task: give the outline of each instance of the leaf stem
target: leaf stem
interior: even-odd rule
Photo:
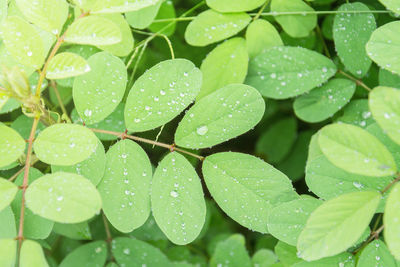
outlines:
[[[19,170],[12,176],[7,180],[11,182],[12,182],[25,170],[25,166],[23,167]],[[30,164],[30,166],[32,166],[38,161],[39,161],[38,159],[34,159]]]
[[[358,85],[362,87],[368,91],[372,91],[373,90],[360,80],[352,76],[341,70],[337,70],[339,71],[337,73],[342,75],[348,78],[353,81]]]
[[[260,16],[267,6],[269,4],[270,0],[267,0],[260,9],[257,13],[253,18],[253,21],[257,20]]]
[[[171,152],[176,151],[196,158],[202,161],[206,158],[205,157],[198,155],[180,148],[176,147],[175,144],[170,145],[165,143],[163,143],[140,137],[126,134],[126,132],[117,132],[99,129],[90,128],[88,128],[94,132],[113,135],[118,137],[122,139],[130,139],[135,141],[149,144],[165,148],[170,150]]]
[[[112,241],[112,237],[108,222],[106,217],[103,211],[102,213],[102,217],[104,225],[107,238],[106,240],[108,244],[109,243]]]
[[[151,36],[154,35],[164,38],[166,42],[169,47],[172,59],[175,59],[174,50],[172,46],[172,44],[170,40],[165,34],[157,33],[150,33],[145,31],[135,30],[137,29],[132,29],[132,31],[140,34],[149,35]]]
[[[397,175],[396,179],[395,179],[388,184],[381,192],[382,195],[390,189],[393,185],[399,181],[400,181],[400,174],[397,174]]]
[[[63,113],[63,117],[64,115],[70,122],[71,120],[68,115],[68,113],[61,98],[59,91],[57,87],[57,85],[53,80],[52,82],[51,80],[50,85],[53,89],[56,96],[58,102]]]

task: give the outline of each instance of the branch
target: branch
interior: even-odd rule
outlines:
[[[338,70],[338,74],[340,74],[355,82],[358,85],[362,87],[368,91],[372,91],[372,89],[366,85],[360,80],[348,74],[341,70]]]
[[[400,181],[400,174],[397,174],[397,175],[396,179],[395,179],[384,188],[381,192],[382,195],[390,189],[393,185],[399,181]]]

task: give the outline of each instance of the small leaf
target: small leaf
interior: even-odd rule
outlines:
[[[399,2],[396,0],[379,0],[379,2],[380,2],[388,9],[398,14],[400,14],[400,2]]]
[[[78,44],[103,45],[110,45],[118,43],[122,41],[121,31],[117,25],[110,20],[99,16],[88,16],[79,19],[74,22],[69,26],[68,30],[64,39],[66,42]]]
[[[246,34],[247,49],[250,57],[253,58],[264,50],[277,46],[283,46],[282,40],[277,30],[271,23],[266,20],[258,19],[254,21],[247,27]]]
[[[18,187],[13,183],[5,179],[1,178],[0,179],[0,211],[7,207],[12,202],[15,197],[15,196],[18,191]]]
[[[382,26],[375,30],[372,34],[366,46],[367,55],[382,68],[400,74],[400,60],[398,56],[400,52],[400,21],[393,21]]]
[[[213,10],[209,9],[199,14],[194,20],[190,22],[185,32],[185,39],[190,45],[195,46],[205,46],[223,40],[232,36],[236,34],[246,27],[250,21],[250,16],[245,13],[231,13],[225,14],[219,13]]]
[[[239,12],[250,11],[255,9],[260,6],[266,1],[262,0],[249,0],[245,1],[239,0],[206,0],[207,5],[211,8],[219,12]]]
[[[83,222],[81,223],[69,224],[55,223],[53,228],[53,232],[57,234],[62,235],[71,239],[80,240],[88,240],[92,239],[92,238],[89,226],[87,222]]]
[[[0,29],[0,33],[3,39],[3,41],[7,50],[11,55],[14,58],[20,63],[24,65],[32,67],[39,70],[44,62],[46,56],[45,53],[43,41],[35,27],[30,24],[26,21],[19,17],[15,16],[9,16],[2,24]]]
[[[156,170],[152,181],[151,194],[152,211],[155,219],[158,225],[168,238],[172,242],[179,245],[187,244],[193,241],[200,233],[204,224],[206,215],[206,207],[200,179],[189,161],[183,156],[176,152],[167,155],[159,164]]]
[[[23,153],[25,148],[25,142],[23,138],[13,129],[4,125],[4,124],[0,123],[0,167],[6,166],[12,163],[18,159]]]
[[[215,251],[211,258],[210,263],[210,267],[228,266],[232,266],[251,267],[252,263],[245,246],[245,240],[243,236],[239,234],[234,234],[224,241],[217,244]],[[226,263],[234,263],[231,265]]]
[[[28,188],[26,192],[26,203],[29,209],[35,213],[45,218],[62,223],[78,223],[89,219],[99,212],[101,207],[101,199],[99,194],[91,182],[87,179],[79,175],[70,173],[59,172],[45,175],[33,182]]]
[[[237,37],[238,38],[233,38],[224,42],[211,51],[203,61],[200,69],[203,74],[203,83],[200,92],[197,97],[197,100],[229,84],[236,83],[243,83],[247,74],[248,62],[249,61],[245,39]]]
[[[15,267],[17,255],[17,240],[13,239],[0,239],[0,266],[5,267]]]
[[[141,1],[133,0],[108,0],[104,1],[94,1],[95,5],[91,8],[91,13],[95,14],[98,13],[123,13],[127,12],[140,10],[142,9],[156,4],[159,0],[139,0]],[[91,2],[91,0],[85,0],[83,1],[79,1],[82,2]]]
[[[374,176],[378,177],[392,175],[398,170],[392,155],[382,143],[375,137],[366,131],[358,127],[348,124],[331,124],[321,129],[318,136],[318,142],[322,152],[336,166],[343,169],[348,172],[368,176]]]
[[[400,222],[399,215],[398,211],[400,207],[400,183],[396,183],[390,192],[387,200],[383,217],[383,221],[385,226],[384,235],[385,241],[390,251],[394,257],[398,260],[400,260],[400,243],[397,237],[400,233]]]
[[[68,254],[62,261],[59,266],[62,267],[91,266],[104,266],[106,262],[107,256],[107,246],[106,242],[102,241],[96,241],[89,243],[85,244],[78,247]]]
[[[361,252],[358,259],[357,265],[358,267],[369,266],[376,266],[395,267],[397,266],[396,262],[394,258],[390,253],[384,242],[378,239],[373,241],[366,246]],[[385,239],[386,243],[388,241]]]
[[[67,20],[69,8],[68,3],[64,0],[40,0],[36,1],[26,0],[16,0],[16,3],[19,9],[25,17],[31,22],[41,28],[56,35],[61,33],[61,30],[66,20]]]
[[[15,218],[14,214],[11,208],[12,207],[7,207],[1,211],[0,212],[0,225],[2,226],[0,229],[0,241],[1,239],[10,238],[15,238],[17,235],[16,225]],[[2,256],[0,251],[0,266],[3,266],[1,261]],[[1,246],[0,244],[0,249],[2,249]]]
[[[278,261],[277,257],[274,253],[274,252],[268,249],[261,248],[256,252],[255,252],[252,258],[252,262],[254,266],[265,267],[271,266],[272,265]]]
[[[202,75],[199,69],[191,62],[185,59],[174,59],[164,61],[154,66],[137,79],[130,91],[126,102],[125,111],[125,122],[128,130],[135,132],[141,132],[156,128],[169,122],[185,109],[194,99],[200,90]]]
[[[245,154],[230,152],[224,152],[208,156],[203,163],[202,170],[207,187],[215,201],[216,201],[223,211],[240,224],[252,230],[264,233],[267,233],[267,222],[268,216],[273,205],[296,199],[297,195],[294,191],[290,180],[282,173],[263,161],[253,156]]]
[[[379,84],[382,86],[392,87],[395,88],[400,88],[400,75],[393,73],[384,69],[380,69],[379,72]]]
[[[400,93],[399,89],[387,87],[380,86],[375,88],[369,95],[369,106],[373,116],[376,121],[379,125],[390,138],[398,144],[400,144]]]
[[[282,26],[283,30],[291,36],[296,38],[308,36],[311,30],[315,28],[317,24],[317,15],[315,14],[299,15],[301,14],[291,15],[285,14],[283,15],[278,15],[274,16],[277,22]],[[315,10],[301,0],[289,0],[291,1],[283,0],[272,0],[271,5],[271,12],[275,13],[288,12],[301,12],[303,11],[308,12],[312,12]]]
[[[152,170],[150,161],[144,150],[137,144],[130,140],[121,140],[110,148],[107,153],[106,170],[103,178],[98,188],[103,201],[103,209],[106,216],[112,225],[121,232],[128,233],[143,225],[147,219],[150,213],[150,183],[152,175]]]
[[[341,5],[338,10],[340,12],[335,16],[333,28],[333,36],[335,44],[335,48],[339,57],[347,70],[348,70],[354,75],[358,77],[362,77],[366,75],[372,63],[366,53],[365,46],[369,39],[372,33],[376,28],[376,24],[374,16],[372,13],[355,13],[351,14],[340,13],[342,10],[343,12],[350,11],[363,11],[361,12],[369,11],[369,8],[364,4],[357,2],[355,3],[349,3]]]
[[[275,47],[264,51],[252,59],[249,65],[249,72],[246,81],[246,83],[254,87],[260,91],[263,96],[276,99],[283,99],[299,95],[310,90],[326,81],[336,73],[336,66],[332,61],[320,54],[314,51],[299,47]]]
[[[155,21],[161,19],[159,20],[166,19],[172,19],[171,21],[161,22],[154,22],[148,27],[152,32],[156,33],[160,33],[165,35],[168,36],[172,35],[175,31],[176,29],[176,21],[172,20],[176,18],[176,13],[173,1],[169,0],[166,1],[163,1],[159,9],[156,18],[155,16]]]
[[[321,267],[329,266],[350,267],[356,267],[355,262],[356,262],[355,258],[352,254],[345,252],[335,256],[323,258],[319,260],[313,261],[302,261],[295,264],[290,267]],[[361,267],[362,266],[357,265],[357,266]]]
[[[136,29],[144,29],[148,27],[153,21],[154,20],[163,1],[159,0],[158,0],[156,4],[151,6],[146,7],[142,9],[125,13],[125,17],[130,26]]]
[[[127,80],[127,73],[126,68],[122,60],[106,52],[101,52],[95,54],[88,59],[91,71],[85,74],[75,78],[73,86],[73,97],[75,106],[80,116],[86,124],[92,124],[97,123],[103,120],[112,113],[121,101],[125,92]]]
[[[312,90],[308,94],[304,94],[295,99],[293,106],[296,116],[305,121],[314,123],[322,121],[332,116],[349,102],[355,92],[356,84],[350,80],[344,79],[333,79],[322,86]]]
[[[365,128],[374,123],[376,123],[375,122],[370,111],[369,112],[368,101],[367,99],[355,99],[345,106],[343,110],[343,115],[342,115],[334,120],[337,122],[341,122]]]
[[[332,256],[344,251],[353,245],[363,233],[369,224],[375,212],[380,200],[381,196],[378,192],[364,191],[366,192],[357,192],[345,194],[325,202],[314,211],[309,218],[304,229],[301,233],[298,240],[297,247],[299,251],[299,256],[308,261],[317,260],[326,257]]]
[[[261,119],[264,113],[265,107],[265,103],[258,91],[249,86],[241,84],[230,84],[212,93],[201,99],[192,107],[189,110],[179,124],[175,134],[175,141],[177,145],[188,148],[203,148],[210,147],[228,140],[240,135],[246,132],[255,126]]]
[[[58,54],[50,61],[46,75],[46,78],[51,79],[60,79],[72,77],[80,75],[90,71],[91,69],[85,59],[80,56],[73,53],[68,52],[64,52]]]
[[[22,243],[22,248],[21,246],[19,265],[21,267],[47,267],[49,266],[47,262],[44,254],[42,248],[39,243],[36,242],[31,240],[24,240]]]
[[[95,151],[99,141],[92,131],[85,127],[74,124],[54,124],[41,132],[34,142],[34,150],[37,157],[42,161],[48,164],[65,166],[68,165],[73,165],[86,159]]]
[[[274,248],[275,253],[278,257],[280,263],[281,262],[283,267],[287,266],[291,266],[299,262],[301,262],[301,260],[297,255],[297,251],[296,247],[287,244],[281,241],[278,241],[278,242]]]

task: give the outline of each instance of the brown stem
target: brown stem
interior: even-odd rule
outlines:
[[[366,85],[360,80],[348,74],[341,70],[338,70],[338,73],[348,78],[353,81],[358,85],[362,87],[368,91],[372,91],[372,89]]]
[[[112,237],[108,222],[106,217],[104,213],[102,213],[102,217],[104,225],[107,238],[106,240],[108,244],[109,243],[112,241]]]
[[[381,192],[382,195],[390,189],[393,185],[399,181],[400,181],[400,174],[398,174],[396,178],[397,179],[395,179],[384,188]]]
[[[7,180],[11,182],[13,181],[25,170],[25,166],[23,167],[19,170],[12,176]],[[38,161],[40,160],[37,159],[33,159],[30,165],[31,166],[32,166]]]

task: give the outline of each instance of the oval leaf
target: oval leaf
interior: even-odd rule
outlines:
[[[261,19],[257,19],[251,23],[248,27],[246,31],[246,35],[247,49],[250,57],[253,58],[264,50],[271,48],[275,46],[283,46],[282,40],[277,30],[271,23],[266,20]]]
[[[24,267],[29,267],[33,266],[42,267],[47,267],[49,266],[47,262],[44,254],[42,248],[39,243],[36,242],[31,240],[24,240],[21,248],[20,255],[19,266]]]
[[[228,140],[240,135],[246,132],[255,126],[261,119],[264,113],[265,107],[265,102],[259,93],[253,88],[249,86],[241,84],[232,84],[226,86],[203,98],[194,105],[186,114],[180,123],[175,134],[175,141],[177,145],[188,148],[203,148],[210,147]]]
[[[60,264],[59,267],[66,267],[87,266],[104,266],[106,262],[107,256],[107,246],[106,242],[102,241],[96,241],[83,245],[79,246],[66,256]]]
[[[144,224],[150,213],[150,184],[152,173],[152,169],[150,161],[144,150],[137,144],[130,140],[122,140],[111,147],[107,153],[106,170],[103,178],[98,187],[100,193],[103,201],[103,209],[105,214],[112,225],[121,232],[128,233]]]
[[[29,186],[26,192],[26,203],[29,209],[35,213],[45,218],[62,223],[78,223],[89,219],[99,212],[101,207],[101,199],[99,193],[91,182],[87,179],[79,175],[70,173],[59,172],[51,174],[47,174],[36,180]]]
[[[199,14],[194,20],[190,22],[186,29],[185,34],[185,39],[190,45],[195,46],[205,46],[223,40],[232,36],[236,34],[246,27],[250,21],[250,16],[245,13],[236,13],[222,14],[210,9]]]
[[[85,3],[85,2],[90,3],[88,6],[92,13],[123,13],[132,11],[136,11],[156,4],[160,0],[139,0],[141,1],[135,0],[113,0],[99,1],[83,0],[78,1]]]
[[[394,258],[390,253],[384,242],[378,239],[373,241],[366,246],[361,252],[358,259],[357,265],[358,267],[369,266],[376,266],[395,267],[397,266],[396,262]]]
[[[122,100],[125,92],[127,80],[127,73],[126,68],[122,60],[106,52],[101,52],[95,54],[88,59],[88,61],[91,71],[85,74],[75,78],[73,86],[73,95],[74,103],[79,115],[86,124],[93,124],[101,121],[111,114]]]
[[[200,233],[205,222],[206,208],[204,197],[200,180],[196,172],[188,160],[177,152],[174,152],[167,155],[159,164],[156,170],[152,181],[151,194],[152,211],[157,224],[169,239],[175,244],[182,245],[192,242]]]
[[[4,124],[0,123],[0,167],[6,166],[14,162],[24,153],[25,145],[26,145],[24,139],[13,129],[4,125]]]
[[[54,58],[51,59],[46,74],[46,78],[51,79],[60,79],[72,77],[76,76],[81,75],[91,70],[90,66],[88,64],[85,59],[80,56],[76,54],[67,52],[57,54]]]
[[[156,16],[158,12],[163,1],[159,0],[158,0],[156,4],[142,9],[141,10],[125,13],[125,17],[130,26],[136,29],[144,29],[146,28],[152,23]]]
[[[348,124],[331,124],[321,129],[318,136],[318,141],[320,148],[323,153],[334,165],[347,171],[347,172],[369,176],[375,176],[377,177],[393,175],[397,170],[396,164],[391,154],[387,149],[376,137],[359,127]]]
[[[398,182],[391,190],[386,202],[385,211],[383,216],[383,220],[385,227],[384,231],[384,235],[385,241],[389,249],[393,256],[398,260],[400,260],[400,241],[397,237],[400,233],[400,217],[398,211],[400,207],[400,185]]]
[[[400,14],[400,2],[397,0],[379,0],[386,8],[398,14]]]
[[[282,173],[263,161],[253,156],[245,154],[230,152],[224,152],[208,156],[203,163],[202,170],[207,187],[214,199],[218,204],[229,216],[240,224],[252,230],[264,233],[267,233],[267,219],[272,206],[277,204],[295,199],[297,195],[294,191],[290,180]]]
[[[18,191],[18,187],[13,183],[5,179],[1,178],[0,179],[0,211],[7,207],[12,202],[16,195]]]
[[[300,257],[308,261],[317,260],[326,257],[332,256],[344,251],[356,243],[359,238],[363,233],[369,224],[375,212],[381,198],[381,195],[377,192],[366,191],[364,192],[357,192],[345,194],[325,202],[314,211],[309,218],[304,229],[301,233],[298,239],[297,247]]]
[[[18,241],[14,239],[0,239],[0,266],[9,267],[15,267],[16,265],[17,251],[17,243]]]
[[[275,47],[264,51],[251,60],[249,66],[249,72],[246,81],[246,83],[254,87],[260,91],[263,96],[276,99],[283,99],[298,95],[308,91],[326,81],[336,73],[336,67],[334,63],[324,56],[314,51],[299,47]]]
[[[210,266],[213,267],[226,266],[230,265],[226,263],[235,263],[231,265],[234,266],[249,267],[253,266],[245,246],[245,240],[243,236],[239,234],[234,234],[225,240],[218,243],[215,249],[215,251],[211,258],[210,262]]]
[[[200,90],[202,75],[199,69],[191,62],[185,59],[175,59],[162,62],[154,66],[137,79],[130,91],[127,100],[125,108],[125,122],[128,130],[135,132],[140,132],[149,130],[163,125],[170,121],[185,109],[194,99]]]
[[[254,9],[262,5],[265,1],[266,0],[249,0],[245,1],[239,0],[206,0],[207,5],[211,8],[219,12],[240,12],[249,11]]]

